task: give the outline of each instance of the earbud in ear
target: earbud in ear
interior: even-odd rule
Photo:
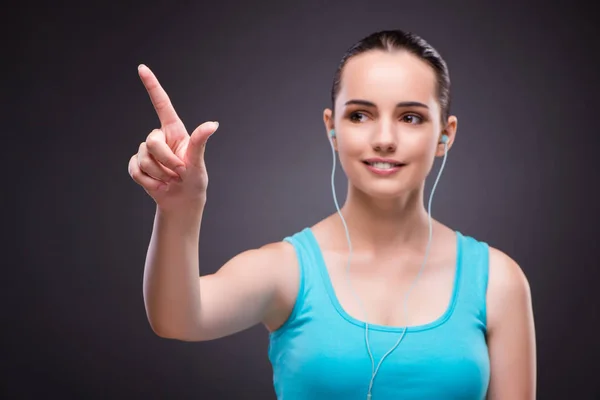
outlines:
[[[440,143],[444,144],[448,143],[449,139],[448,135],[444,134],[443,134],[440,140]]]
[[[331,138],[335,138],[336,136],[334,128],[333,130],[332,128],[329,132],[329,134]]]

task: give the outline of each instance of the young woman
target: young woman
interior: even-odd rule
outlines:
[[[146,66],[139,66],[139,73],[161,121],[161,128],[152,131],[129,162],[129,173],[157,203],[155,223],[145,265],[144,294],[147,315],[153,330],[162,337],[190,341],[205,341],[227,336],[262,322],[270,332],[269,356],[273,366],[275,390],[279,399],[534,399],[536,390],[536,358],[534,326],[529,284],[518,264],[501,251],[433,220],[424,206],[424,184],[436,157],[446,157],[456,138],[457,118],[449,114],[450,82],[446,63],[430,45],[416,35],[396,30],[373,33],[350,48],[340,64],[332,87],[332,107],[323,114],[326,136],[348,179],[347,200],[338,212],[280,241],[236,255],[214,274],[199,277],[198,244],[208,182],[203,155],[207,141],[219,124],[207,121],[189,135],[156,78]]]

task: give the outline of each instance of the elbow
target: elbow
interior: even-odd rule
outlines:
[[[154,334],[160,338],[165,339],[180,340],[179,335],[176,334],[163,328],[159,328],[152,325],[151,324],[151,328]]]
[[[148,319],[149,323],[152,330],[155,335],[163,339],[167,339],[180,341],[187,342],[192,342],[203,341],[202,337],[197,334],[197,332],[194,334],[196,330],[175,328],[167,324],[162,324],[149,318]]]
[[[155,320],[153,320],[149,315],[148,320],[151,329],[154,334],[159,337],[165,339],[178,339],[178,335],[171,329]]]
[[[163,307],[151,307],[146,303],[146,317],[152,331],[155,335],[161,338],[188,342],[205,340],[201,336],[201,331],[198,321],[189,317],[175,313],[170,309],[166,309]]]

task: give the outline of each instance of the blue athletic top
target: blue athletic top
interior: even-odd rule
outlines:
[[[300,283],[296,303],[287,321],[277,330],[270,334],[269,358],[273,368],[274,389],[279,400],[317,400],[321,399],[366,400],[372,372],[372,364],[366,348],[364,323],[346,313],[337,300],[319,245],[309,227],[285,239],[294,246],[299,261]],[[486,294],[488,275],[489,248],[487,244],[456,232],[458,240],[455,278],[450,303],[443,315],[433,322],[417,326],[409,326],[404,337],[398,346],[383,362],[375,378],[372,390],[372,400],[395,399],[485,399],[489,382],[490,368],[486,337]],[[404,328],[369,324],[369,342],[376,366],[384,354],[395,345]]]

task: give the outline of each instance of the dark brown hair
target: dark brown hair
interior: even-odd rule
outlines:
[[[357,55],[373,50],[381,50],[390,52],[400,50],[408,51],[427,63],[433,68],[437,78],[437,96],[440,106],[441,112],[442,124],[445,125],[450,114],[450,81],[448,68],[445,62],[436,50],[418,35],[400,30],[386,30],[373,33],[359,41],[347,50],[340,63],[335,73],[331,94],[332,110],[334,113],[335,107],[335,102],[340,90],[342,71],[348,60]]]

